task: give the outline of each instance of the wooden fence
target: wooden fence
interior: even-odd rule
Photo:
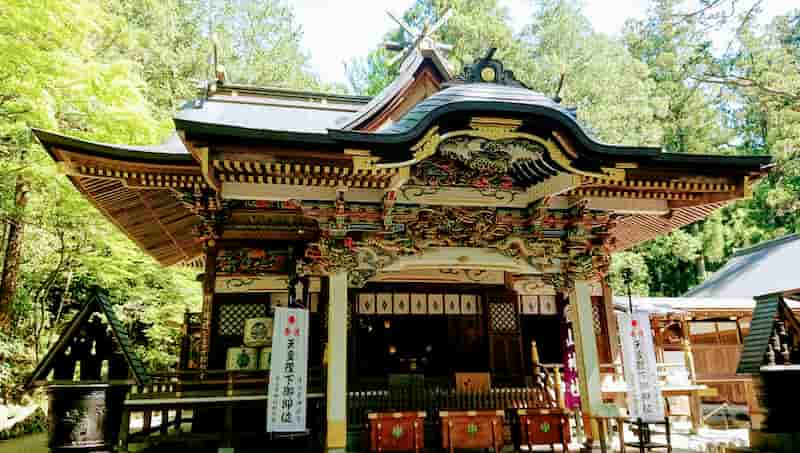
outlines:
[[[555,407],[555,403],[551,395],[539,388],[526,387],[522,388],[493,388],[488,390],[459,392],[453,388],[414,386],[387,390],[377,390],[348,392],[348,427],[355,429],[364,429],[367,424],[367,413],[373,412],[426,411],[429,423],[438,419],[439,410],[468,410]]]

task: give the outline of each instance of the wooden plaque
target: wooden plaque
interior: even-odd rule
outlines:
[[[444,309],[443,294],[428,294],[428,314],[444,314]]]
[[[392,314],[393,310],[392,293],[377,293],[376,296],[376,313],[381,314]]]
[[[452,315],[461,314],[460,297],[458,294],[447,294],[444,296],[445,310],[445,314]]]
[[[486,372],[455,372],[456,388],[456,392],[467,392],[480,390],[481,391],[487,391],[490,389],[491,383],[490,373]]]
[[[409,314],[410,310],[410,302],[408,293],[395,293],[393,300],[393,310],[394,314]]]
[[[358,304],[359,313],[364,314],[374,314],[376,310],[375,301],[375,295],[371,293],[362,293],[358,295]]]
[[[412,314],[428,314],[428,306],[427,295],[423,293],[414,293],[410,295],[410,300],[411,308],[410,310]]]

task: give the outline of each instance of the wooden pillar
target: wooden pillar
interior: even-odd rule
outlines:
[[[681,320],[681,324],[683,337],[682,342],[682,347],[684,355],[685,366],[689,376],[689,382],[693,385],[697,383],[696,369],[691,344],[691,340],[689,324],[687,317],[683,316]],[[689,397],[690,414],[692,425],[692,431],[697,432],[703,425],[703,419],[701,398],[697,392],[690,392]]]
[[[591,297],[592,291],[590,281],[576,280],[569,298],[571,309],[573,333],[575,337],[576,358],[578,363],[579,385],[582,412],[586,423],[585,432],[588,440],[596,441],[600,440],[598,428],[592,417],[603,415],[603,406],[601,390],[601,380],[598,354],[593,319],[593,314]]]
[[[127,453],[128,451],[129,443],[128,442],[130,430],[130,410],[127,408],[123,408],[118,439],[118,447],[117,451],[120,453]]]
[[[347,429],[346,415],[347,393],[347,337],[348,297],[347,293],[348,279],[346,272],[341,272],[329,277],[328,329],[327,356],[327,421],[326,452],[344,452],[346,447]]]
[[[575,281],[570,297],[573,331],[575,338],[579,375],[579,386],[581,398],[581,405],[584,412],[590,415],[595,415],[601,410],[602,402],[600,373],[593,318],[591,299],[591,286],[589,281]]]
[[[203,302],[201,316],[201,332],[199,366],[201,370],[207,370],[210,350],[210,341],[212,325],[214,291],[215,291],[216,267],[218,248],[215,240],[210,240],[206,242],[205,259],[205,272],[203,276]]]
[[[611,360],[615,365],[620,360],[621,354],[621,344],[619,340],[619,334],[616,315],[614,308],[613,297],[613,291],[606,279],[602,279],[602,285],[603,299],[606,322],[611,354]]]

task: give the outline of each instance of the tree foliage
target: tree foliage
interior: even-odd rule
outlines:
[[[195,95],[196,83],[210,76],[211,41],[209,37],[208,2],[197,0],[80,0],[61,2],[38,0],[8,0],[0,14],[0,57],[5,62],[0,71],[0,234],[0,252],[6,252],[11,227],[25,226],[20,240],[19,267],[9,309],[13,321],[0,330],[0,399],[17,397],[21,378],[29,372],[62,327],[86,300],[95,285],[108,291],[121,319],[130,327],[146,362],[155,370],[174,366],[179,342],[178,334],[185,310],[199,311],[201,292],[193,271],[179,268],[165,269],[143,253],[80,195],[36,142],[29,128],[38,127],[101,142],[139,144],[158,143],[172,131],[171,117],[175,107]],[[215,3],[212,26],[217,38],[221,64],[227,62],[235,81],[307,88],[316,86],[316,79],[306,68],[308,56],[299,47],[300,32],[287,5],[280,1],[231,1]],[[18,180],[23,182],[26,204],[19,203]]]

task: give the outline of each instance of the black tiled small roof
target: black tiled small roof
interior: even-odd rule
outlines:
[[[745,339],[743,348],[737,369],[737,373],[744,374],[757,374],[765,360],[768,345],[774,329],[774,321],[783,302],[779,294],[770,294],[757,298],[749,333]]]
[[[760,295],[800,289],[800,275],[797,271],[797,259],[800,254],[800,234],[791,234],[773,240],[767,241],[752,247],[738,251],[729,259],[727,263],[704,282],[688,291],[684,296],[691,297],[739,298],[753,298]]]
[[[117,317],[110,302],[102,291],[97,291],[74,318],[62,333],[58,340],[50,349],[38,365],[26,383],[26,387],[30,387],[36,381],[45,379],[55,364],[54,361],[66,347],[70,339],[79,333],[81,326],[88,321],[93,313],[100,312],[104,315],[109,326],[121,349],[133,377],[139,385],[150,383],[150,377],[135,351],[127,331]]]
[[[177,128],[186,130],[196,126],[208,126],[307,134],[326,134],[328,128],[336,128],[348,121],[365,103],[368,98],[320,94],[316,93],[273,90],[261,90],[224,85],[204,99],[186,103],[173,117]]]

